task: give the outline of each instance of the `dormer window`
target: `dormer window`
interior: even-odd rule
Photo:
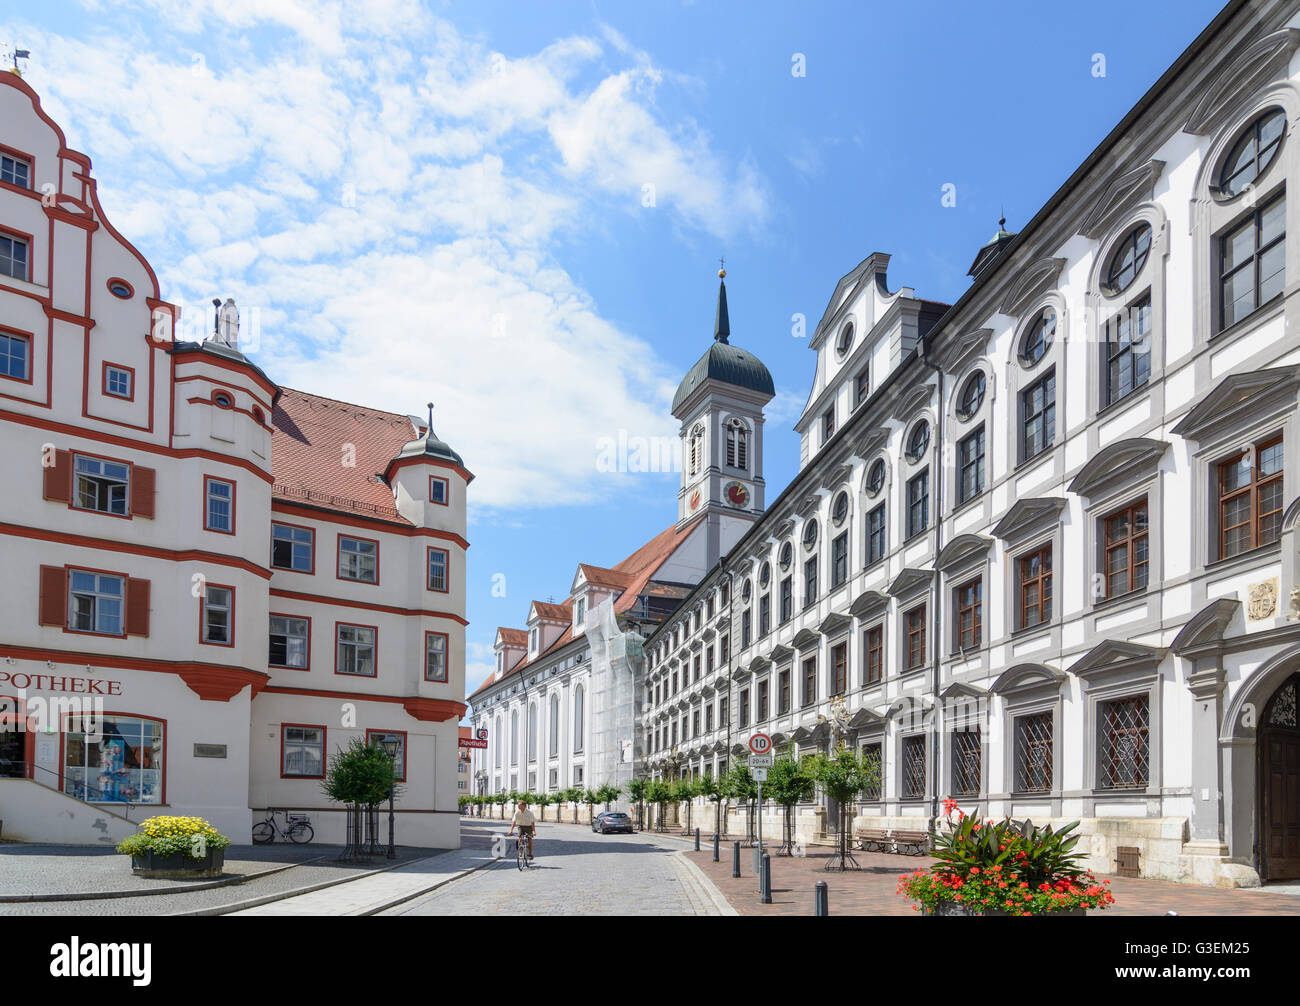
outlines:
[[[576,605],[576,624],[579,626],[585,625],[586,617],[586,598],[578,598]]]
[[[529,646],[530,654],[536,654],[538,647],[538,639],[539,631],[536,627],[529,630]]]

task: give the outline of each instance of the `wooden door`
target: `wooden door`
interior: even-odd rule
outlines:
[[[1265,882],[1300,879],[1300,727],[1297,723],[1296,708],[1297,692],[1300,688],[1300,676],[1293,676],[1276,691],[1265,710],[1258,737],[1260,748],[1260,788],[1261,873]]]

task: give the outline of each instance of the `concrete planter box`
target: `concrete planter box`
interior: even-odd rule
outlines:
[[[989,910],[982,913],[976,913],[968,905],[951,902],[938,902],[933,911],[923,910],[922,915],[945,916],[975,916],[982,915],[986,917],[999,916],[1006,916],[1010,913],[1000,910]],[[1042,914],[1050,916],[1084,917],[1087,911],[1082,908],[1060,911]]]
[[[182,854],[161,856],[151,852],[141,855],[132,855],[132,871],[134,875],[160,879],[214,878],[222,875],[224,867],[224,850],[209,849],[204,859],[194,859]]]

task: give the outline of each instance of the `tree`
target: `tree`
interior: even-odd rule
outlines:
[[[817,755],[810,759],[811,773],[826,794],[837,802],[839,818],[839,852],[827,862],[826,869],[859,869],[848,847],[848,806],[863,790],[875,788],[879,782],[879,769],[874,761],[868,761],[841,742],[841,746],[829,755]]]
[[[661,832],[666,830],[665,817],[665,806],[672,798],[672,785],[660,778],[649,782],[647,786],[647,798],[652,804],[658,806],[658,818],[655,830]]]
[[[504,791],[500,791],[494,795],[493,801],[501,808],[501,816],[504,820],[504,805],[511,800],[511,794]]]
[[[604,783],[598,788],[596,792],[606,811],[610,810],[610,803],[618,798],[622,792],[620,788],[609,783]]]
[[[645,778],[632,778],[625,788],[630,801],[636,805],[638,814],[637,830],[644,830],[644,804],[648,783]]]
[[[757,798],[757,785],[747,764],[737,763],[730,768],[726,780],[726,787],[729,795],[738,802],[745,802],[747,809],[747,834],[745,842],[746,848],[756,844],[755,823],[755,802]]]
[[[700,791],[696,781],[688,776],[684,776],[673,785],[673,799],[678,802],[684,802],[686,806],[685,834],[691,834],[693,800]]]
[[[793,808],[797,804],[811,799],[815,792],[816,780],[812,777],[809,765],[786,754],[776,759],[769,771],[764,791],[775,803],[783,808],[784,813],[782,842],[777,855],[792,855],[794,843]]]
[[[583,791],[582,800],[588,807],[589,821],[594,815],[594,805],[600,802],[601,798],[601,793],[598,789],[588,788]]]
[[[725,780],[718,779],[707,773],[698,780],[698,790],[700,795],[715,803],[715,837],[721,837],[722,808],[727,798],[727,792],[724,784]]]
[[[568,788],[564,791],[565,799],[573,808],[573,822],[576,826],[578,822],[578,807],[583,799],[584,791],[581,787],[573,786]]]
[[[396,781],[394,761],[381,746],[366,743],[362,738],[352,738],[347,747],[338,750],[331,756],[326,776],[321,785],[327,799],[354,807],[373,806],[387,800],[391,787],[396,797],[404,787]]]
[[[536,799],[540,811],[539,816],[541,820],[545,821],[545,808],[554,802],[554,797],[548,793],[545,792],[537,794]]]

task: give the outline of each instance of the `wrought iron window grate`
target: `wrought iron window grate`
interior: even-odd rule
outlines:
[[[952,766],[953,782],[953,794],[965,796],[976,796],[980,793],[981,775],[981,733],[977,730],[953,733],[953,762]]]
[[[1099,785],[1106,789],[1138,789],[1146,787],[1149,777],[1149,698],[1143,694],[1102,704],[1100,718],[1102,731],[1100,776]]]
[[[1016,721],[1016,791],[1023,793],[1050,792],[1052,787],[1053,767],[1053,715],[1050,711],[1020,717]]]
[[[924,797],[926,790],[926,737],[922,735],[904,738],[902,745],[903,771],[902,790],[904,798],[917,798]]]

